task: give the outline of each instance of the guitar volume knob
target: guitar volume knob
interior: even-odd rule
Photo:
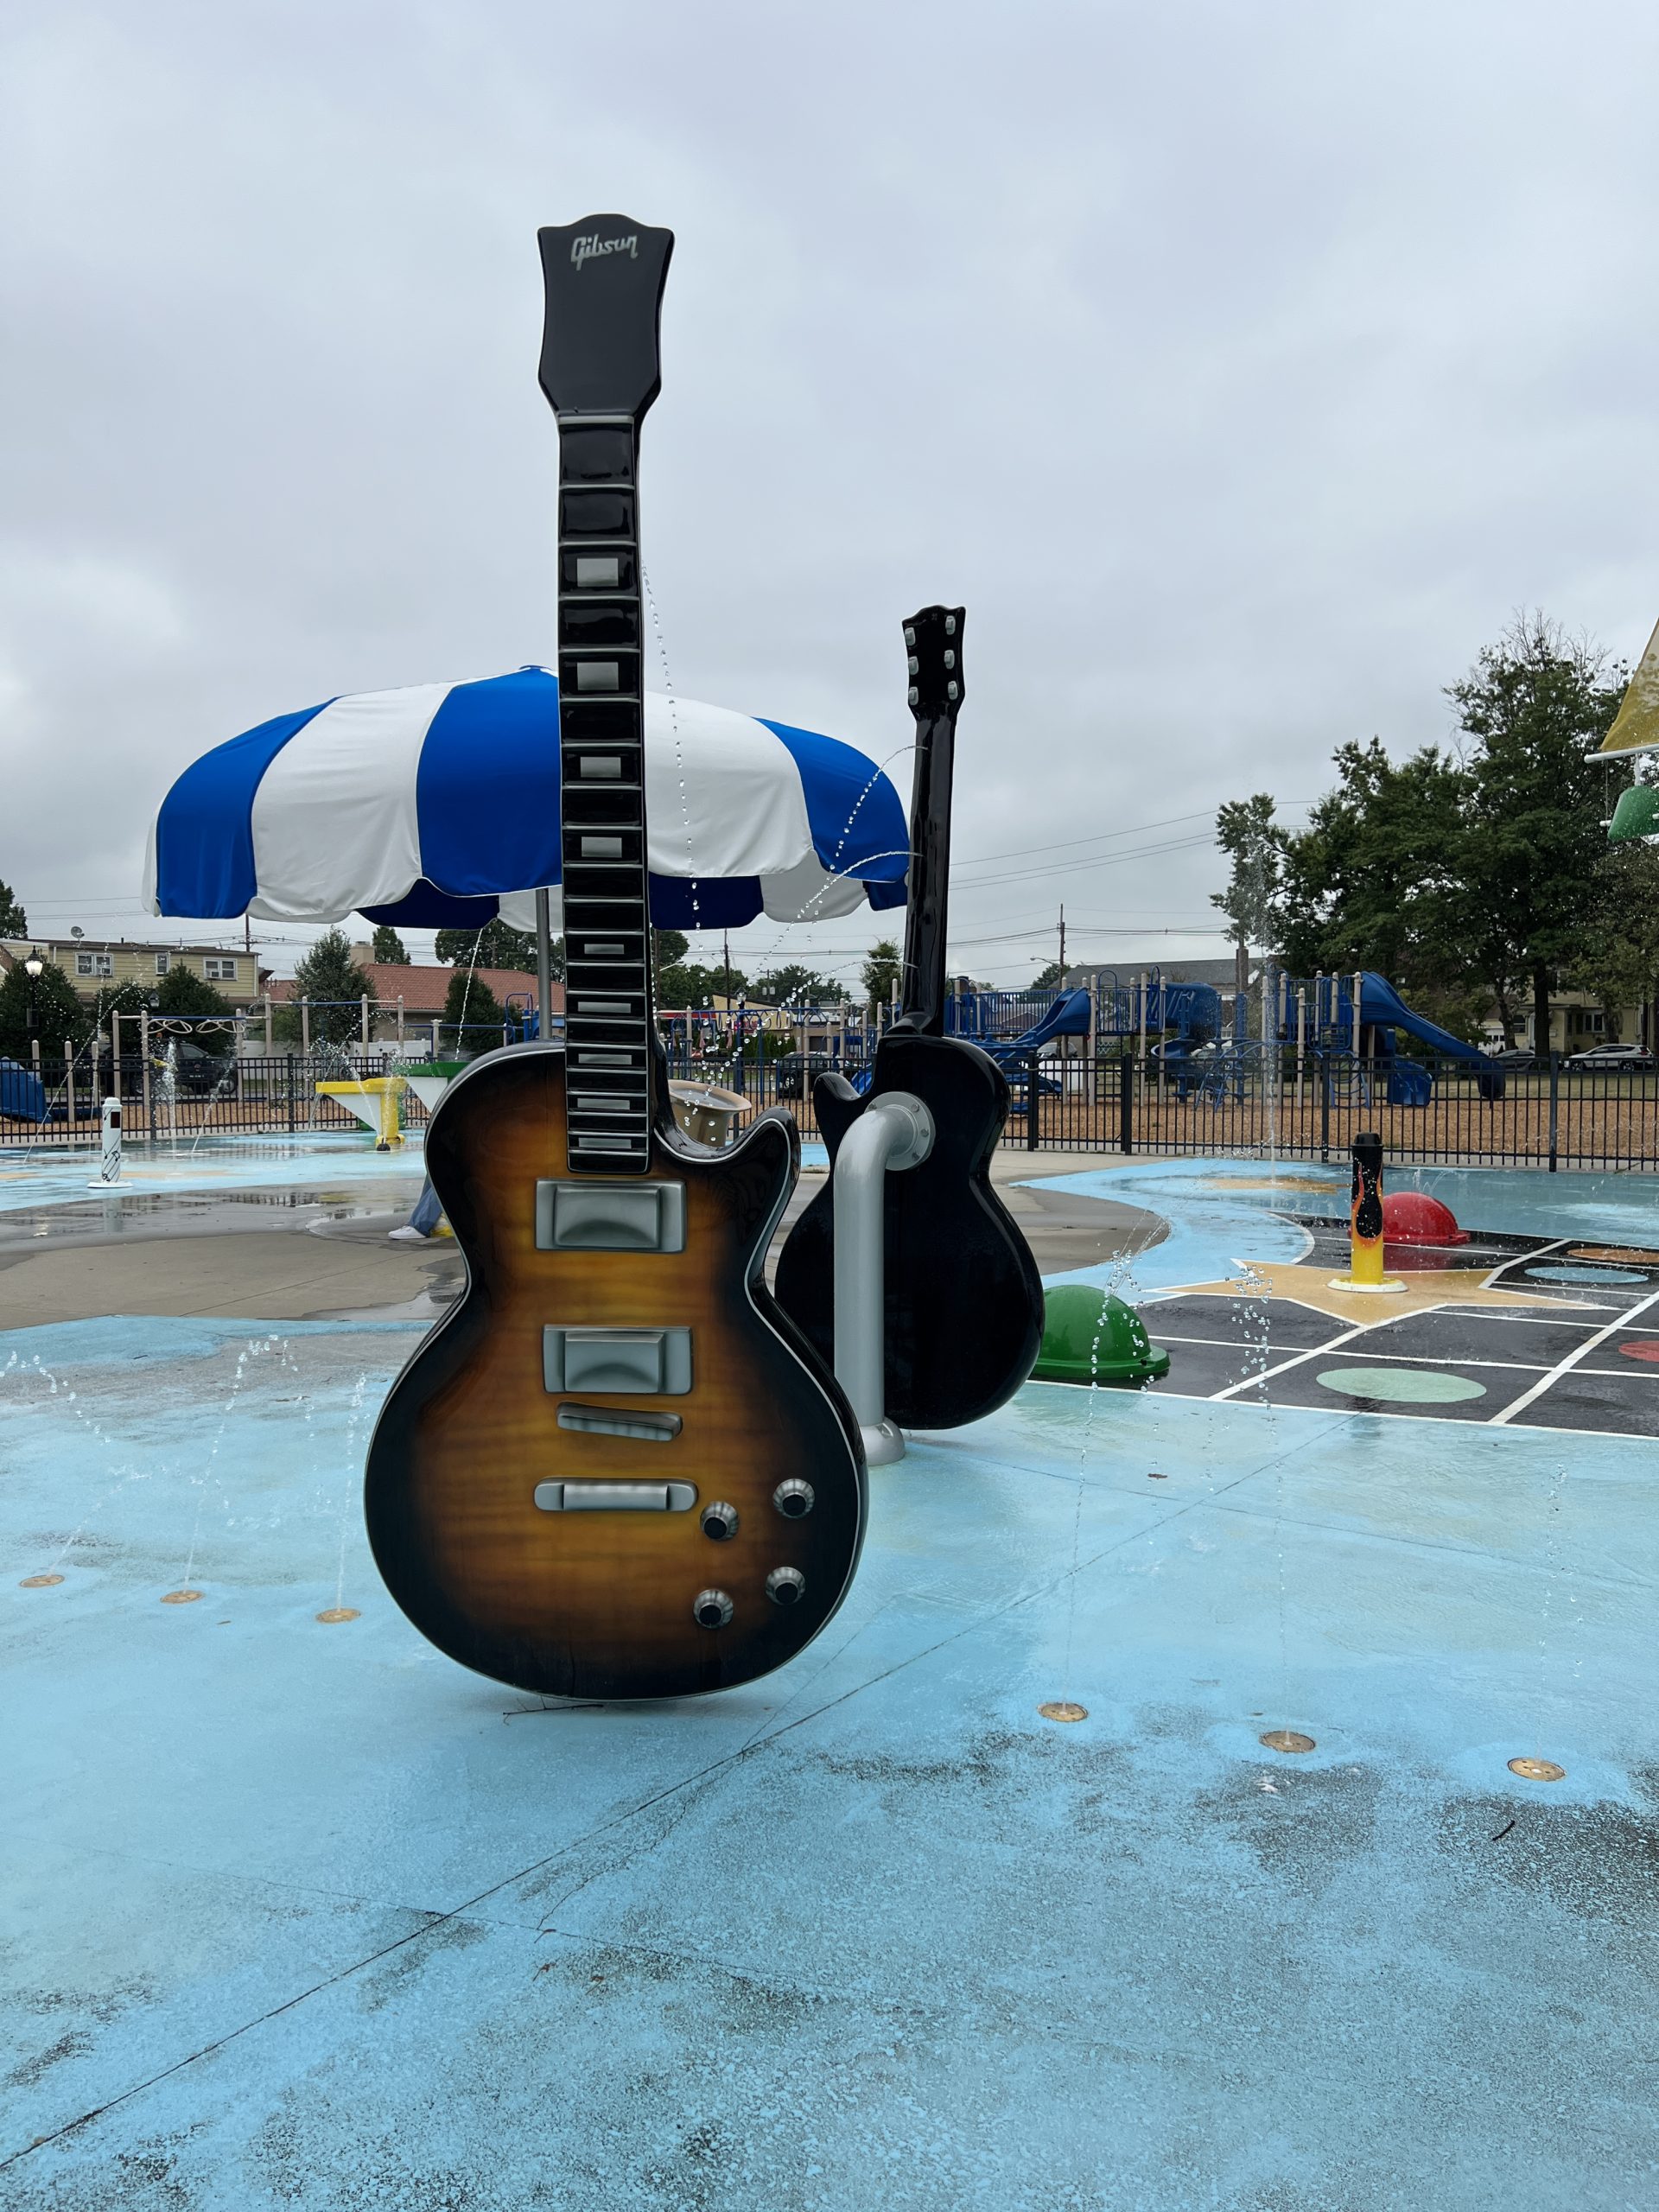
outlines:
[[[699,1592],[694,1602],[693,1610],[694,1617],[699,1625],[706,1629],[718,1630],[730,1624],[734,1610],[732,1599],[727,1592],[718,1588],[708,1588]]]
[[[804,1577],[798,1569],[791,1567],[779,1567],[767,1575],[766,1585],[766,1594],[774,1604],[784,1606],[794,1605],[804,1594],[805,1585]]]
[[[811,1484],[801,1478],[785,1479],[777,1486],[772,1494],[772,1502],[777,1510],[785,1517],[797,1518],[804,1517],[811,1511],[816,1501],[816,1494]]]
[[[738,1510],[731,1504],[724,1501],[715,1501],[706,1506],[701,1514],[700,1522],[703,1534],[712,1541],[726,1541],[735,1534],[739,1522]]]

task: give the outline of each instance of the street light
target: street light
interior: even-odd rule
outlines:
[[[45,959],[37,946],[30,950],[23,963],[24,972],[29,980],[26,1026],[31,1031],[38,1027],[37,995],[37,982],[44,969]]]

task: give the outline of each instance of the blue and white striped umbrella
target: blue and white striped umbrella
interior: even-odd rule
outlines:
[[[561,883],[557,679],[534,665],[487,679],[346,696],[259,725],[203,755],[174,783],[152,829],[146,866],[145,899],[155,914],[336,921],[356,910],[374,921],[418,926],[477,925],[499,912],[514,927],[533,926],[535,889]],[[890,779],[861,752],[823,734],[690,701],[649,694],[645,705],[647,807],[653,920],[681,929],[736,926],[762,913],[785,924],[903,904],[909,842],[905,812]]]

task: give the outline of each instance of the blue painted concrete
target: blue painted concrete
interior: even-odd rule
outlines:
[[[738,1694],[679,1705],[546,1709],[451,1666],[408,1629],[372,1575],[356,1503],[365,1429],[410,1331],[119,1320],[14,1333],[0,1344],[0,1613],[7,1642],[0,2200],[7,2208],[556,2212],[1435,2212],[1650,2207],[1659,2191],[1659,2143],[1645,2068],[1659,1978],[1652,1620],[1659,1470],[1647,1444],[1031,1386],[1001,1414],[879,1473],[865,1566],[843,1613],[793,1668]],[[1536,1752],[1568,1768],[1562,1784],[1522,1783],[1504,1761]],[[1286,1725],[1318,1738],[1303,1759],[1264,1751],[1259,1733]],[[1080,1726],[1043,1722],[1037,1703],[1067,1695],[1090,1708]],[[188,1576],[202,1602],[160,1604]],[[362,1617],[320,1625],[338,1599]]]
[[[1162,1241],[1095,1268],[1074,1270],[1046,1280],[1098,1283],[1133,1302],[1157,1291],[1223,1279],[1243,1278],[1249,1262],[1295,1262],[1311,1248],[1312,1238],[1287,1216],[1294,1210],[1317,1214],[1325,1206],[1329,1174],[1281,1165],[1270,1188],[1260,1190],[1270,1173],[1259,1164],[1196,1160],[1129,1165],[1027,1179],[1042,1186],[1141,1207],[1168,1224],[1168,1233]],[[1317,1176],[1320,1189],[1308,1189]]]
[[[129,1147],[124,1158],[123,1180],[136,1193],[209,1192],[222,1188],[261,1188],[303,1184],[422,1179],[424,1157],[417,1136],[397,1150],[379,1154],[367,1131],[251,1139],[205,1138],[193,1156],[188,1146]],[[54,1156],[48,1149],[26,1160],[21,1154],[0,1154],[0,1213],[55,1203],[85,1203],[98,1165],[93,1155]]]

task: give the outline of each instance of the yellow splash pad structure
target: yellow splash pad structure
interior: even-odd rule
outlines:
[[[399,1102],[407,1084],[401,1074],[349,1080],[320,1081],[314,1085],[317,1095],[339,1098],[376,1136],[378,1151],[400,1147],[404,1141],[401,1128]]]

